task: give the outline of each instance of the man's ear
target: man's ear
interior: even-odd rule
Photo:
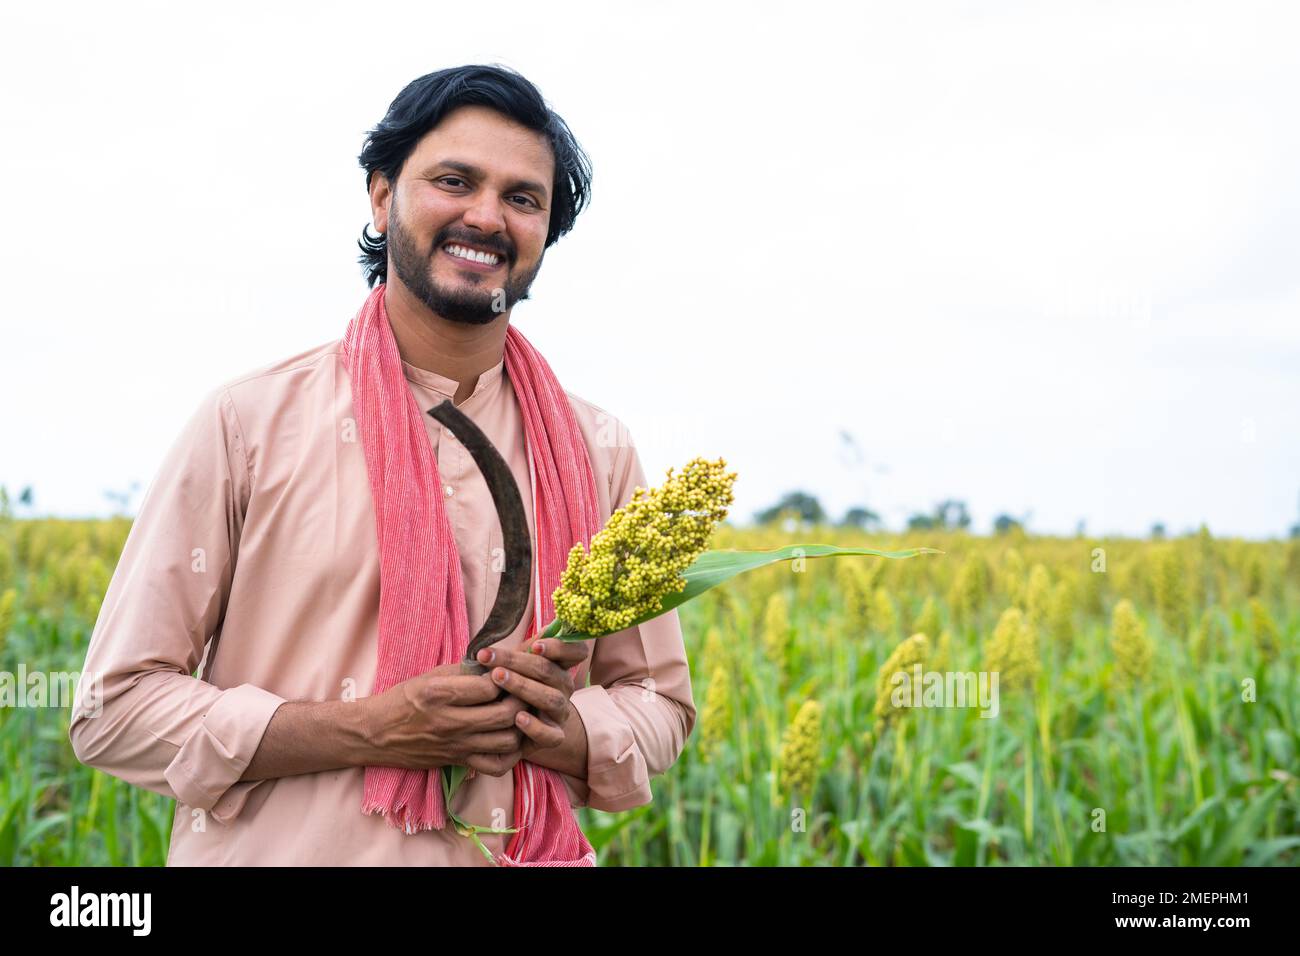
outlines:
[[[375,231],[386,234],[388,227],[388,211],[391,200],[391,190],[389,182],[382,173],[376,172],[371,178],[370,195]]]

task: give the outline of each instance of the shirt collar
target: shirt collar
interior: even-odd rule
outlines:
[[[434,372],[416,367],[402,359],[403,370],[407,380],[431,390],[448,398],[453,398],[459,385],[458,381]],[[495,386],[501,379],[504,368],[504,354],[502,359],[479,375],[474,391],[466,401],[474,398],[486,390]]]

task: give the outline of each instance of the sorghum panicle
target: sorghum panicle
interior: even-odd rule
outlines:
[[[783,737],[779,768],[780,787],[788,794],[798,794],[807,800],[811,795],[816,783],[820,764],[822,707],[817,700],[807,700],[801,706],[793,722],[787,727]]]
[[[779,669],[783,669],[791,642],[791,629],[788,603],[783,593],[775,590],[769,597],[765,610],[762,643],[766,655]]]
[[[918,614],[911,629],[912,633],[921,633],[932,636],[940,632],[941,626],[941,621],[938,607],[932,595],[928,595],[925,600],[921,610]]]
[[[725,460],[710,461],[697,457],[689,462],[676,477],[670,467],[664,484],[652,490],[637,487],[630,501],[611,515],[604,528],[592,537],[589,553],[580,541],[571,549],[561,582],[552,595],[556,615],[573,633],[604,634],[623,630],[639,617],[659,609],[664,596],[687,586],[682,574],[705,549],[715,525],[726,517],[736,473],[725,471]]]
[[[892,695],[898,685],[895,675],[899,673],[905,674],[909,683],[913,678],[913,665],[919,663],[924,665],[929,655],[929,639],[926,634],[916,633],[899,644],[882,665],[877,674],[874,714],[877,720],[875,734],[877,738],[894,718],[901,715],[901,711],[893,706]]]
[[[1129,686],[1149,676],[1154,658],[1154,645],[1130,600],[1122,599],[1116,605],[1112,613],[1111,638],[1111,647],[1115,657],[1115,673],[1117,683],[1122,686]]]
[[[703,708],[700,714],[700,755],[704,762],[710,762],[720,748],[721,743],[729,737],[732,727],[732,692],[730,672],[725,666],[719,665],[712,670]]]
[[[1000,686],[1006,689],[1032,685],[1039,672],[1041,665],[1036,632],[1019,608],[1011,607],[1003,611],[992,635],[985,644],[985,670],[999,673]]]

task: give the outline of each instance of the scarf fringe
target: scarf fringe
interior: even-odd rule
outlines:
[[[362,813],[367,815],[382,814],[386,822],[396,829],[403,830],[409,835],[428,830],[444,830],[447,823],[445,818],[440,822],[420,816],[406,807],[400,807],[394,810],[381,801],[371,800],[363,803]]]

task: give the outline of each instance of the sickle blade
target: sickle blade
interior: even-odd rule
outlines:
[[[504,459],[480,429],[448,399],[427,411],[430,415],[450,430],[470,453],[488,485],[499,517],[504,547],[504,568],[494,605],[483,625],[468,645],[466,659],[462,664],[462,672],[478,674],[487,670],[474,659],[479,650],[510,635],[522,619],[528,602],[532,565],[532,552],[526,514],[516,481]]]

